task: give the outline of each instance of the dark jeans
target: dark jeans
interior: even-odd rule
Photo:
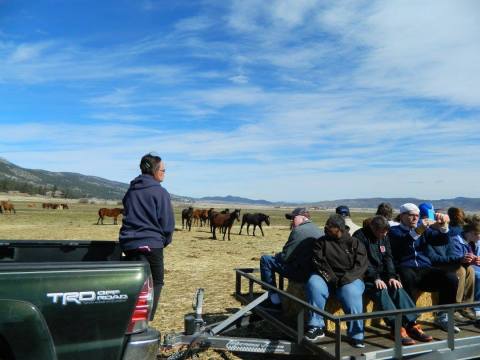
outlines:
[[[150,252],[139,250],[130,250],[124,251],[125,255],[126,255],[125,260],[132,261],[143,261],[149,263],[153,281],[154,291],[153,307],[151,313],[150,320],[153,320],[158,304],[160,297],[161,291],[164,284],[164,269],[163,248],[152,248]]]
[[[416,308],[416,306],[411,298],[403,288],[397,289],[390,287],[386,289],[377,289],[373,283],[365,282],[366,289],[365,292],[381,310],[390,310]],[[402,325],[405,326],[410,323],[414,323],[419,316],[416,314],[407,314],[402,317]],[[390,327],[393,328],[395,323],[395,316],[389,316],[384,318],[385,323]]]
[[[417,291],[438,292],[439,294],[439,304],[452,304],[456,303],[456,296],[458,285],[458,278],[454,272],[447,272],[443,270],[435,268],[417,268],[401,267],[398,272],[401,278],[402,284],[406,292],[414,299]]]
[[[260,260],[260,264],[261,280],[271,285],[276,286],[276,279],[275,272],[286,278],[293,280],[305,282],[306,280],[305,278],[299,270],[297,266],[291,263],[285,263],[280,256],[280,253],[274,256],[270,255],[265,255],[261,256]]]

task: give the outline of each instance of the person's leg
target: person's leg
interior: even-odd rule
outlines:
[[[346,314],[357,314],[363,312],[363,294],[365,286],[362,280],[358,279],[350,283],[342,286],[336,289],[336,295],[342,305],[343,309]],[[352,339],[363,340],[364,335],[363,320],[355,320],[353,321],[347,322],[347,335]]]
[[[261,280],[271,285],[276,287],[276,277],[275,272],[283,276],[287,276],[287,267],[285,263],[277,256],[267,255],[263,255],[260,259],[260,264]],[[279,296],[276,292],[269,291],[269,297],[270,301],[274,304],[280,304],[281,300]]]
[[[458,279],[455,272],[442,270],[437,268],[422,268],[418,273],[419,283],[418,283],[421,290],[432,292],[438,291],[439,295],[439,304],[454,304],[456,301],[456,297],[458,285]]]
[[[431,292],[438,291],[439,295],[439,304],[453,304],[456,302],[456,298],[458,286],[458,280],[456,272],[435,268],[422,268],[418,275],[419,275],[419,288],[423,290]],[[435,322],[442,330],[447,331],[447,323],[448,317],[446,311],[437,312]],[[460,330],[459,327],[454,326],[454,332],[459,334]]]
[[[456,296],[456,303],[461,303],[463,300],[465,294],[466,276],[466,271],[465,267],[461,266],[459,266],[454,269],[456,275],[458,279],[458,286]]]
[[[395,305],[390,297],[387,289],[377,289],[373,283],[365,282],[365,292],[367,295],[375,304],[380,310],[396,310]],[[383,319],[387,326],[392,328],[394,325],[394,316],[390,316]]]
[[[282,274],[283,272],[283,265],[277,256],[267,255],[263,255],[260,259],[260,264],[261,280],[273,286],[276,286],[276,279],[275,272]]]
[[[150,320],[153,320],[157,308],[161,293],[164,283],[164,271],[163,252],[163,248],[156,248],[149,251],[151,252],[146,251],[136,250],[132,250],[124,251],[125,255],[126,255],[125,260],[130,261],[141,261],[148,262],[149,264],[152,276],[154,290],[154,294],[153,305]]]
[[[474,266],[475,276],[474,296],[474,301],[480,301],[480,267],[476,266]],[[479,317],[480,315],[480,305],[474,307],[475,312],[477,313],[477,317]]]
[[[150,318],[150,320],[153,320],[159,301],[161,293],[164,283],[164,265],[163,248],[156,248],[151,250],[151,252],[147,253],[146,257],[150,265],[151,270],[154,289],[154,293],[153,306]]]
[[[389,293],[391,298],[397,309],[405,309],[414,308],[417,306],[412,299],[408,294],[403,288],[396,289],[390,286]],[[416,322],[418,315],[416,314],[407,314],[403,316],[402,322],[404,326],[411,324]]]
[[[402,267],[398,270],[401,279],[401,283],[402,283],[404,289],[410,297],[412,299],[416,299],[417,294],[418,290],[418,283],[417,270],[413,268],[406,267]]]
[[[305,286],[307,298],[307,302],[311,305],[319,308],[324,310],[329,294],[329,290],[327,284],[323,278],[317,274],[312,274],[309,278]],[[309,314],[308,326],[315,327],[324,328],[325,324],[324,321],[323,316],[314,312],[310,311]]]
[[[465,276],[464,291],[464,295],[462,301],[463,302],[473,302],[475,293],[474,289],[475,283],[475,272],[473,266],[469,266],[465,268]]]

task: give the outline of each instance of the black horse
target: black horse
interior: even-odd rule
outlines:
[[[239,235],[241,234],[244,224],[247,223],[247,233],[249,236],[249,227],[250,225],[254,225],[253,230],[253,236],[255,236],[255,232],[256,226],[258,226],[262,232],[262,236],[264,236],[264,233],[262,227],[262,222],[265,222],[269,227],[270,223],[270,219],[268,215],[261,213],[257,213],[251,214],[246,212],[243,216],[240,230]]]
[[[187,228],[188,228],[189,231],[191,231],[192,222],[193,212],[193,207],[188,207],[190,208],[184,209],[182,211],[182,229]]]

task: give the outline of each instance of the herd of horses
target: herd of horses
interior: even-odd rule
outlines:
[[[232,212],[228,209],[217,211],[213,208],[207,209],[196,209],[190,207],[181,211],[182,223],[182,229],[187,229],[191,231],[192,224],[201,227],[208,225],[210,226],[210,230],[213,239],[217,239],[216,234],[217,228],[223,235],[223,241],[226,235],[230,238],[231,229],[235,221],[240,221],[240,209],[236,209]],[[243,215],[239,235],[241,235],[244,225],[247,224],[247,233],[249,236],[249,227],[253,224],[253,235],[254,237],[257,225],[264,237],[264,233],[262,227],[262,223],[270,224],[270,219],[268,215],[261,213],[245,213]],[[124,214],[123,208],[99,208],[98,215],[97,225],[103,223],[105,217],[113,217],[113,224],[117,225],[118,216]],[[0,201],[0,213],[5,213],[7,212],[17,214],[14,205],[8,200],[6,201]],[[66,203],[42,203],[42,209],[70,209]]]
[[[240,221],[240,209],[236,209],[232,212],[228,209],[217,211],[212,208],[208,209],[194,209],[193,206],[182,210],[182,229],[187,229],[191,231],[192,222],[195,226],[195,223],[201,227],[208,224],[210,225],[210,230],[213,239],[216,239],[216,232],[217,228],[223,235],[223,240],[225,240],[225,235],[228,235],[228,240],[230,240],[230,235],[231,229],[235,221]],[[240,236],[244,225],[247,224],[247,233],[249,236],[249,229],[250,225],[254,225],[253,232],[254,237],[257,225],[260,229],[264,237],[264,233],[262,227],[263,222],[270,226],[270,219],[268,215],[261,213],[247,213],[243,215],[239,234]]]
[[[45,209],[69,209],[69,208],[68,204],[64,203],[42,203],[42,208]],[[30,205],[29,206],[30,208]]]

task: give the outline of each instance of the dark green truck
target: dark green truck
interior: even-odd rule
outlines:
[[[93,360],[100,359],[145,360],[156,359],[160,336],[159,332],[147,326],[153,295],[152,283],[148,263],[120,261],[122,254],[117,242],[108,241],[12,241],[0,240],[0,360],[47,359],[70,359]]]

